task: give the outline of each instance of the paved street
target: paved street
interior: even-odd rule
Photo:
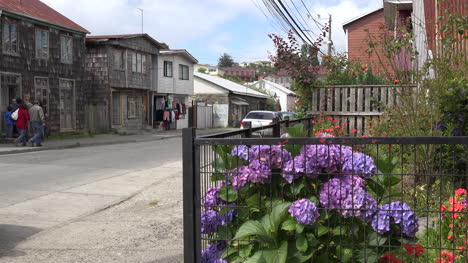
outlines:
[[[33,235],[46,229],[53,230],[78,220],[85,215],[89,215],[151,186],[165,183],[176,176],[180,177],[173,181],[181,183],[181,138],[171,139],[147,142],[56,150],[0,156],[0,246],[2,255],[16,255],[12,251],[20,242]],[[181,185],[171,185],[172,194],[181,194]],[[147,196],[149,199],[158,197]]]

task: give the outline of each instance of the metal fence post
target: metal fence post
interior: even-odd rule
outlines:
[[[245,134],[245,137],[250,138],[252,134],[252,129],[251,131],[252,126],[252,122],[248,121],[246,121],[243,126],[245,130],[246,129],[247,130]]]
[[[281,136],[280,132],[281,134],[281,129],[279,119],[278,117],[277,117],[273,119],[273,123],[276,125],[273,127],[273,137],[279,137]]]
[[[290,120],[289,116],[285,116],[285,126],[286,128],[290,127]]]
[[[183,193],[183,224],[184,246],[184,262],[194,262],[197,257],[196,249],[195,251],[197,240],[196,241],[195,201],[196,192],[195,185],[195,149],[194,140],[196,135],[194,128],[185,128],[183,131]]]
[[[311,137],[312,135],[313,126],[312,123],[312,117],[310,116],[306,121],[306,128],[308,133],[308,137]]]

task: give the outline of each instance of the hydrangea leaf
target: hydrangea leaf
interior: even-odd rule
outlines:
[[[214,173],[213,173],[211,177],[211,181],[214,182],[224,180],[226,180],[226,178],[222,173],[216,172]]]
[[[271,263],[286,263],[287,258],[288,254],[288,242],[284,240],[285,241],[282,241],[280,246],[278,249],[274,249],[264,250],[263,251],[262,255],[266,262]]]
[[[389,187],[396,185],[402,181],[400,180],[402,179],[395,176],[386,175],[388,176],[384,176],[383,182],[382,182],[384,186],[388,188]]]
[[[246,258],[250,256],[250,255],[252,251],[253,247],[253,245],[251,244],[247,246],[242,246],[239,250],[239,256],[243,257],[241,258]]]
[[[297,225],[296,221],[292,219],[289,219],[285,221],[282,224],[281,230],[282,229],[287,231],[291,231],[296,230],[296,225]]]
[[[369,234],[367,238],[368,238],[368,244],[372,246],[381,246],[385,244],[387,242],[388,238],[383,236],[381,236],[374,232],[373,232]]]
[[[246,237],[252,236],[256,236],[263,241],[268,242],[266,243],[274,244],[275,240],[268,234],[264,227],[259,221],[249,220],[240,226],[234,238],[235,239],[240,239]]]
[[[224,249],[221,256],[223,258],[227,258],[231,256],[233,254],[239,251],[237,250],[239,249],[232,247],[228,247]]]
[[[326,227],[320,224],[318,224],[317,229],[317,236],[320,237],[328,233],[329,231],[330,230]]]
[[[285,202],[277,205],[273,208],[271,213],[270,216],[270,221],[272,225],[272,230],[275,232],[277,232],[279,225],[283,222],[287,215],[288,208],[290,207],[291,203],[289,202]]]
[[[298,233],[302,233],[304,229],[304,225],[297,223],[296,226],[296,232]]]
[[[340,236],[347,235],[349,234],[349,230],[347,226],[345,225],[341,225],[336,227],[331,231],[334,236]]]
[[[339,245],[336,249],[336,253],[337,257],[341,260],[339,261],[345,263],[347,262],[350,262],[353,256],[353,251],[351,248],[347,248],[340,246]]]
[[[217,229],[216,235],[216,239],[223,240],[231,240],[232,238],[232,234],[230,230],[227,226],[219,226]]]
[[[237,192],[232,189],[232,187],[225,185],[219,190],[219,195],[222,200],[229,202],[233,202],[237,200],[238,196]]]
[[[298,250],[302,252],[306,252],[308,248],[308,244],[307,240],[303,234],[299,234],[301,235],[297,236],[296,242],[296,246]]]

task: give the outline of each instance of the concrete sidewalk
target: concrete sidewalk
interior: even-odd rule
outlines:
[[[114,178],[68,190],[71,193],[86,193],[91,196],[96,195],[116,196],[125,193],[130,193],[135,189],[142,186],[137,182],[154,180],[152,184],[139,193],[89,215],[74,219],[36,234],[12,248],[0,258],[0,262],[24,263],[85,262],[162,262],[166,263],[183,262],[182,191],[182,161],[143,171],[138,175]],[[75,204],[68,204],[66,200],[62,200],[63,212],[58,214],[65,214],[67,205],[73,211]],[[132,187],[136,182],[138,187]]]
[[[47,140],[43,143],[44,147],[31,147],[27,146],[23,147],[15,147],[14,143],[6,144],[0,144],[0,155],[22,153],[49,150],[56,150],[77,147],[96,146],[103,145],[120,144],[140,142],[159,140],[181,137],[182,135],[182,130],[172,130],[168,131],[141,131],[137,134],[128,135],[110,134],[102,134],[91,137],[67,139],[61,139]],[[197,130],[197,134],[202,135],[218,133],[230,130],[228,129],[207,129],[205,130]]]

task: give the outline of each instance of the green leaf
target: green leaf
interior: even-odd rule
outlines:
[[[297,224],[295,220],[293,219],[289,219],[285,221],[282,224],[281,230],[282,229],[287,231],[291,231],[296,230],[296,224]]]
[[[368,235],[368,244],[372,246],[382,246],[387,242],[388,238],[383,236],[378,235],[377,233],[373,232]]]
[[[225,185],[220,189],[219,194],[220,198],[225,201],[229,202],[233,202],[237,200],[238,196],[237,192],[233,190],[231,186]]]
[[[385,192],[385,188],[383,188],[380,184],[376,182],[371,178],[369,178],[368,180],[367,178],[366,185],[379,197],[381,197]]]
[[[308,244],[307,240],[303,234],[301,234],[297,237],[296,242],[296,246],[298,250],[302,252],[306,252],[308,248]]]
[[[396,185],[399,183],[400,183],[401,179],[395,176],[384,176],[383,182],[382,182],[384,186],[388,188],[389,187]]]
[[[243,247],[239,249],[239,255],[244,258],[245,258],[249,257],[253,248],[253,245],[251,244],[252,245],[244,246]]]
[[[213,173],[211,177],[211,181],[214,182],[224,180],[226,180],[226,178],[222,173],[216,172],[214,173]]]
[[[366,248],[360,251],[359,251],[357,259],[359,262],[366,263],[374,263],[378,262],[379,256],[375,250],[373,249]]]
[[[317,236],[320,237],[328,233],[329,231],[330,230],[326,227],[320,224],[318,224],[317,229]]]
[[[277,205],[273,208],[271,213],[270,216],[270,223],[272,224],[271,229],[275,232],[277,232],[279,225],[284,221],[286,216],[287,216],[287,212],[291,204],[290,202],[285,202]]]
[[[301,138],[308,137],[308,133],[305,129],[303,124],[301,123],[300,123],[290,127],[286,128],[286,132],[288,133],[289,137],[296,138]]]
[[[292,195],[295,195],[293,196],[299,195],[301,191],[304,187],[304,184],[302,183],[296,183],[289,185],[289,187]]]
[[[224,171],[228,170],[227,166],[225,162],[222,158],[219,158],[215,159],[212,163],[213,167],[215,171]]]
[[[275,249],[263,250],[263,257],[267,263],[286,263],[286,261],[288,253],[288,242],[284,240],[281,242],[281,246],[277,249]]]
[[[304,229],[305,226],[301,224],[297,223],[296,226],[296,232],[298,233],[302,233]]]
[[[308,242],[310,247],[316,247],[318,244],[319,243],[317,239],[314,234],[310,233],[306,235]]]
[[[336,252],[337,256],[340,260],[340,262],[345,262],[343,263],[350,262],[353,256],[353,250],[350,248],[345,248],[341,246],[338,246]]]
[[[222,258],[226,258],[239,251],[238,250],[238,249],[232,247],[228,247],[224,249],[222,254],[221,256]]]
[[[231,240],[232,238],[232,234],[230,230],[227,226],[218,226],[216,234],[216,239],[225,240]]]
[[[239,239],[255,235],[262,241],[264,241],[270,244],[274,244],[275,240],[268,234],[264,227],[259,221],[249,220],[240,226],[234,238],[235,239]]]
[[[255,207],[260,206],[260,196],[257,192],[256,194],[254,194],[248,198],[247,197],[246,202],[247,206],[251,207]]]
[[[332,233],[334,236],[338,236],[349,235],[349,230],[347,226],[346,225],[342,225],[342,226],[335,227],[332,231]]]
[[[257,251],[253,256],[247,259],[244,263],[268,263],[263,257],[263,252],[261,251]]]

